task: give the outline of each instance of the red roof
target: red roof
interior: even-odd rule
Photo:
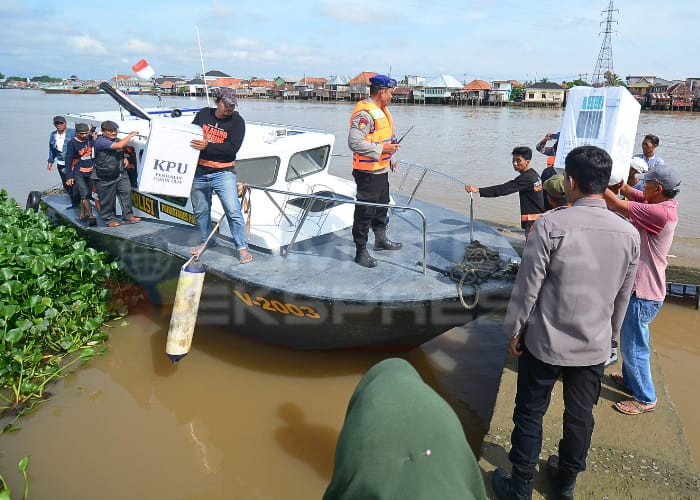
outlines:
[[[364,84],[369,85],[369,78],[370,78],[378,74],[377,72],[362,72],[350,80],[348,83],[351,84],[366,83]]]
[[[475,91],[486,90],[490,90],[493,88],[485,81],[476,79],[470,82],[463,87],[464,90]]]

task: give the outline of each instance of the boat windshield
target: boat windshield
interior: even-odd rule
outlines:
[[[296,153],[291,157],[285,178],[286,181],[296,180],[324,169],[327,163],[329,157],[330,149],[330,145],[325,145],[320,147]]]
[[[280,158],[276,156],[261,157],[246,159],[236,159],[236,169],[237,181],[249,184],[266,187],[273,185],[277,177],[280,163]]]

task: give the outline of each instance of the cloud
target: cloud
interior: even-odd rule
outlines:
[[[143,57],[147,55],[158,53],[162,49],[151,43],[136,39],[130,39],[122,46],[123,50],[128,51],[132,53],[137,54]]]
[[[87,55],[100,55],[107,54],[107,51],[101,42],[87,35],[74,35],[68,37],[68,47],[71,47],[76,54]]]

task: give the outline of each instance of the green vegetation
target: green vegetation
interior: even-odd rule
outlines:
[[[129,285],[120,285],[128,280],[119,262],[110,260],[107,254],[88,247],[73,228],[53,225],[44,213],[20,209],[14,200],[8,199],[6,191],[0,190],[0,414],[12,420],[0,433],[11,429],[17,418],[48,397],[46,385],[67,373],[70,368],[102,352],[101,345],[109,336],[102,328],[105,322],[128,312],[128,307],[122,296],[128,296]],[[130,297],[130,303],[136,301],[139,297]]]
[[[28,498],[29,485],[26,470],[30,460],[30,456],[25,456],[19,461],[18,465],[18,469],[22,474],[24,478],[24,491],[23,500]],[[10,490],[3,476],[0,474],[0,500],[11,500],[11,495]]]

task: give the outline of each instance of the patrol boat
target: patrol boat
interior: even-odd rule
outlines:
[[[327,132],[290,126],[247,122],[245,139],[235,161],[238,181],[246,184],[245,201],[252,263],[239,263],[225,216],[214,244],[200,255],[207,274],[221,279],[208,280],[200,305],[198,324],[226,325],[239,334],[258,341],[303,349],[382,348],[410,348],[477,317],[482,312],[504,307],[513,285],[514,267],[520,259],[510,243],[491,226],[470,217],[414,198],[420,183],[427,175],[442,175],[463,193],[463,182],[417,164],[399,166],[405,173],[419,171],[414,183],[400,182],[406,193],[391,193],[389,237],[404,244],[400,251],[371,251],[380,264],[371,270],[354,263],[355,246],[351,234],[356,192],[355,183],[329,173],[335,137]],[[132,189],[134,212],[143,219],[140,223],[89,227],[79,221],[66,193],[30,193],[27,205],[36,208],[41,204],[57,222],[75,227],[94,247],[105,250],[123,261],[135,280],[145,287],[154,303],[164,301],[163,289],[173,291],[178,271],[199,241],[190,200],[186,197],[164,196]],[[151,126],[150,122],[190,124],[197,109],[133,109],[127,97],[116,96],[131,114],[113,111],[66,115],[68,122],[99,126],[106,119],[118,123],[120,137],[133,130],[139,133],[129,144],[137,151],[139,175],[146,166],[143,161]],[[217,197],[213,197],[212,220],[220,220],[224,213]]]

